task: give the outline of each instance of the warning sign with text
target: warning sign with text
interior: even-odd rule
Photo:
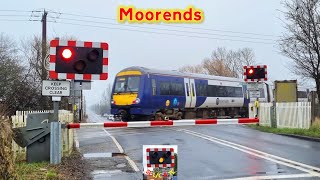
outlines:
[[[70,82],[68,81],[56,81],[44,80],[42,84],[42,95],[45,96],[70,96]]]

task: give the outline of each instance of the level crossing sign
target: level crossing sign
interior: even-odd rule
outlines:
[[[42,95],[45,96],[70,96],[70,82],[68,81],[59,81],[43,80],[42,83]]]

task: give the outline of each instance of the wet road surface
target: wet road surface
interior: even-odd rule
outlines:
[[[132,128],[102,129],[78,129],[76,134],[79,141],[79,149],[94,168],[93,175],[95,179],[142,179],[142,145],[178,145],[178,179],[276,179],[320,179],[320,143],[257,131],[241,125],[216,125],[214,126],[195,126],[173,127]],[[90,113],[89,114],[89,122],[103,122],[108,121],[106,118]]]

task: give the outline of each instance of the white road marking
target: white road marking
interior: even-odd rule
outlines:
[[[129,156],[125,156],[125,157],[133,169],[137,172],[139,172],[140,171],[136,164],[135,163]]]
[[[72,130],[74,131],[74,138],[76,150],[77,149],[80,153],[79,142],[76,130]]]
[[[301,163],[287,159],[277,156],[270,154],[257,150],[244,146],[234,143],[224,140],[207,135],[193,131],[182,129],[177,131],[182,131],[188,134],[199,137],[203,139],[209,140],[209,141],[217,143],[243,152],[268,160],[287,166],[306,172],[314,176],[316,176],[320,177],[320,173],[318,173],[320,168]]]
[[[108,136],[111,138],[112,138],[113,141],[117,147],[120,152],[120,153],[124,153],[124,151],[122,147],[118,142],[109,132],[104,129],[103,128],[104,131],[107,135]]]
[[[294,174],[290,175],[278,175],[262,176],[255,176],[239,178],[227,179],[224,180],[251,180],[264,179],[268,180],[266,179],[280,179],[295,178],[312,177],[314,176],[310,174]]]
[[[111,137],[113,141],[116,145],[120,152],[120,153],[124,153],[124,151],[122,147],[118,142],[109,132],[104,129],[103,129],[106,134],[110,137]],[[140,171],[136,164],[135,163],[129,156],[125,156],[125,157],[129,163],[132,168],[137,172],[138,172]]]
[[[108,136],[112,139],[115,144],[120,152],[120,153],[124,153],[124,151],[122,147],[116,139],[104,128],[102,128],[103,130],[107,135]],[[125,157],[130,165],[134,170],[134,171],[138,172],[140,171],[136,164],[135,163],[130,157],[126,155]],[[98,121],[96,122],[101,122],[100,119],[99,117],[98,119],[99,116],[93,113],[92,113],[94,118]]]

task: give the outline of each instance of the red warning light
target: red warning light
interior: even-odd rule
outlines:
[[[253,73],[253,69],[251,69],[247,72],[250,74],[252,74]]]
[[[72,51],[69,49],[64,49],[62,52],[62,57],[67,60],[69,60],[72,56]]]

